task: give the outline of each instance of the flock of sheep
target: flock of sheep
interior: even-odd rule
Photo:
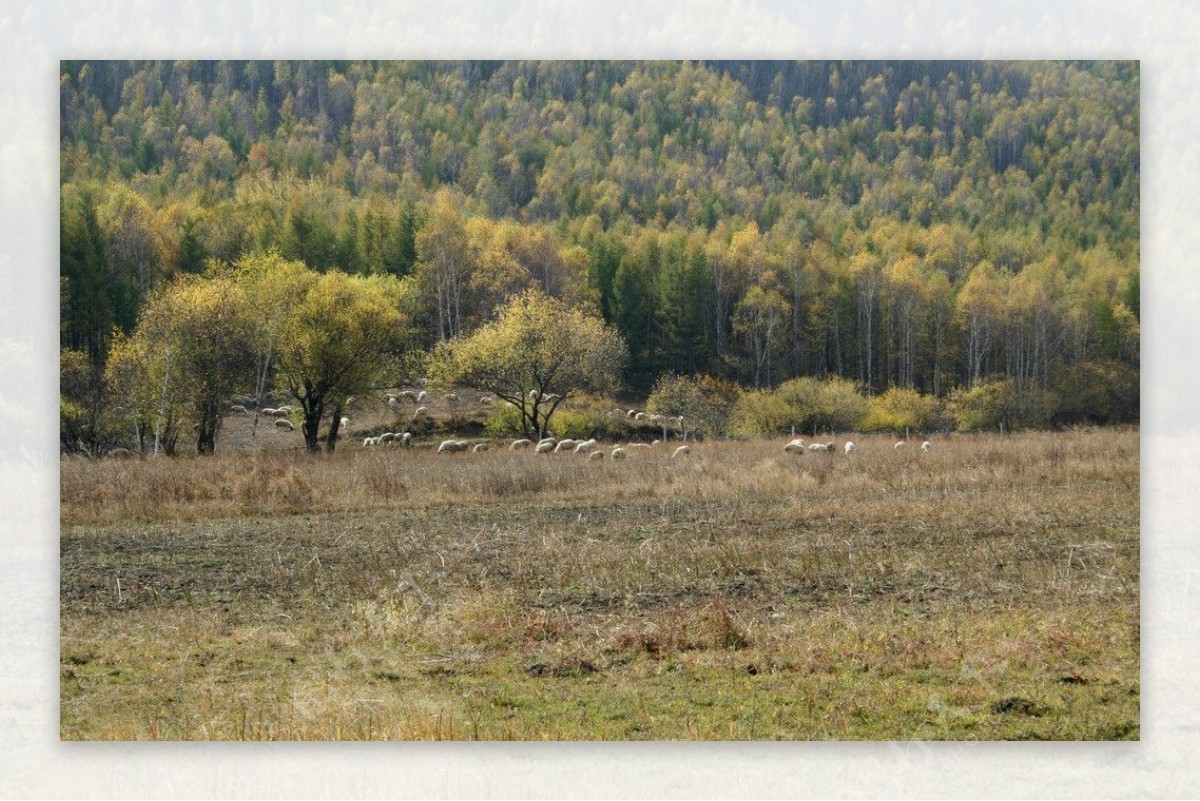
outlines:
[[[601,461],[607,454],[596,439],[580,440],[548,436],[539,440],[520,438],[511,442],[508,449],[514,451],[529,449],[536,455],[566,452],[584,456],[590,461]],[[405,390],[385,394],[388,407],[396,409],[405,401],[415,405],[413,420],[429,415],[429,408],[423,405],[430,398],[427,390]],[[609,414],[624,416],[630,421],[683,429],[683,416],[667,416],[631,409],[617,409]],[[389,432],[363,438],[362,447],[390,446],[408,449],[413,447],[412,432]],[[784,452],[795,456],[810,453],[835,453],[837,449],[835,442],[819,442],[805,443],[803,439],[794,438],[783,447]],[[464,440],[446,439],[435,448],[437,454],[449,454],[469,451],[478,453],[490,450],[487,443],[471,444]],[[259,410],[263,416],[275,418],[275,427],[285,431],[294,431],[295,427],[289,418],[294,412],[293,407],[284,405],[276,408],[265,407]],[[635,443],[613,446],[607,455],[614,461],[624,459],[634,449],[651,448],[661,443],[656,439],[651,443]],[[692,450],[685,443],[675,448],[670,455],[672,459],[686,457]],[[529,398],[534,401],[555,400],[558,396],[531,390]],[[848,457],[858,449],[853,441],[846,441],[841,450]],[[450,391],[442,399],[449,404],[459,403],[459,395]],[[243,414],[249,413],[244,403],[233,403],[230,410]],[[495,401],[492,396],[484,395],[477,400],[481,406],[491,406]],[[925,454],[932,450],[932,442],[924,441],[918,449]],[[341,429],[348,431],[350,423],[348,416],[339,420]],[[905,439],[894,444],[896,450],[905,449],[908,444]]]
[[[836,452],[836,444],[832,442],[806,444],[802,439],[796,438],[784,446],[784,452],[799,455],[809,452],[819,452],[832,453]],[[856,452],[857,447],[853,441],[846,441],[843,449],[846,456]],[[924,441],[919,448],[921,452],[927,453],[932,450],[932,442]],[[906,440],[899,440],[893,446],[896,451],[906,448],[908,444]]]

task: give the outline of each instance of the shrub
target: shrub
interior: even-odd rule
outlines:
[[[1107,424],[1138,421],[1140,400],[1138,371],[1118,361],[1090,361],[1061,368],[1054,377],[1053,387],[1060,400],[1053,419],[1060,424],[1092,423]]]
[[[936,398],[922,394],[912,389],[893,387],[881,395],[870,398],[867,402],[867,414],[861,422],[861,428],[866,431],[890,431],[898,433],[908,430],[927,431],[938,427],[940,422],[939,404]]]
[[[1012,430],[1046,425],[1057,407],[1059,398],[1053,393],[1033,388],[1021,390],[1010,379],[994,378],[977,382],[974,387],[957,389],[948,397],[947,408],[959,431]]]
[[[815,433],[821,431],[856,429],[867,413],[867,401],[859,392],[854,382],[839,378],[830,378],[823,381],[812,377],[802,377],[784,382],[775,390],[756,391],[745,394],[734,409],[734,432],[744,436],[798,432]]]

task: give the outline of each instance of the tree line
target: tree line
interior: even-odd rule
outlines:
[[[896,387],[940,398],[999,378],[1029,415],[1050,403],[1056,421],[1136,419],[1137,405],[1094,409],[1076,399],[1095,382],[1126,386],[1139,368],[1139,68],[1132,62],[109,62],[61,64],[61,344],[101,373],[116,340],[132,335],[153,292],[208,265],[273,251],[322,273],[392,277],[410,285],[413,347],[427,351],[486,326],[507,298],[531,288],[605,320],[627,343],[625,384],[643,394],[663,375],[706,375],[764,391],[804,376],[852,379],[871,397]]]

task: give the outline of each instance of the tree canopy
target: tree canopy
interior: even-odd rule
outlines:
[[[544,436],[555,411],[561,403],[579,392],[613,391],[628,356],[626,346],[618,334],[597,317],[586,315],[534,289],[515,297],[499,310],[497,318],[469,336],[447,342],[435,355],[439,379],[448,384],[484,388],[519,410],[521,426],[530,435]]]
[[[274,252],[320,274],[409,279],[404,317],[414,343],[425,350],[478,332],[511,297],[533,289],[614,326],[630,351],[621,380],[643,394],[663,375],[701,376],[767,390],[801,377],[846,379],[873,398],[896,386],[939,398],[995,380],[1006,381],[1027,411],[1084,375],[1120,376],[1139,370],[1140,76],[1137,61],[991,61],[555,61],[551,62],[65,61],[60,65],[61,154],[61,347],[85,354],[99,377],[119,335],[132,335],[145,305],[178,276]],[[1126,419],[1137,414],[1119,392],[1094,402],[1118,406],[1097,418]],[[1066,405],[1052,419],[1090,419],[1088,410]],[[258,349],[259,378],[277,354]]]

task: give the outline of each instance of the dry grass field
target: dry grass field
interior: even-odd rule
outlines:
[[[606,739],[1136,739],[1139,735],[1139,435],[1135,429],[934,438],[931,453],[892,448],[892,439],[863,437],[855,454],[785,454],[782,441],[693,443],[688,457],[672,460],[669,445],[634,450],[624,462],[506,450],[438,456],[428,441],[410,451],[347,444],[323,458],[287,450],[159,460],[64,460],[61,469],[61,738],[68,739]]]

